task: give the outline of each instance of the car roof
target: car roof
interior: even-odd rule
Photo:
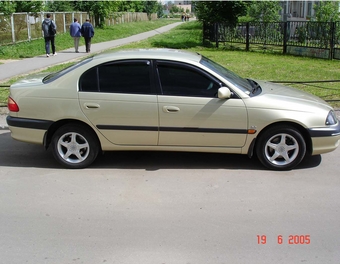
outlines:
[[[154,49],[134,49],[126,50],[112,51],[101,53],[97,55],[94,55],[93,60],[105,60],[134,59],[162,59],[166,60],[168,59],[182,61],[188,61],[199,62],[202,57],[199,53],[194,52],[175,49],[156,48]]]

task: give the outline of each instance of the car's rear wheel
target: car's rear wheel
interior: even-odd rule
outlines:
[[[96,158],[98,154],[99,150],[99,146],[95,136],[93,132],[85,126],[76,124],[69,124],[61,127],[57,130],[53,136],[51,145],[53,154],[55,158],[59,163],[68,168],[77,169],[84,168],[90,165]]]
[[[257,156],[263,165],[271,169],[280,170],[287,170],[291,169],[295,167],[301,162],[305,155],[306,151],[306,145],[305,141],[303,137],[299,131],[292,127],[282,126],[273,127],[263,132],[258,141],[256,146],[256,150]]]

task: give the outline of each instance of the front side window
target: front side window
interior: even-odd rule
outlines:
[[[118,62],[103,64],[89,70],[81,76],[80,87],[81,91],[94,92],[94,91],[106,93],[117,93],[140,94],[151,94],[150,69],[150,61],[125,61],[123,62]]]
[[[217,81],[211,78],[206,74],[192,67],[188,67],[184,65],[168,63],[158,63],[158,71],[162,92],[163,95],[181,96],[206,97],[216,97],[218,89],[222,86]]]
[[[218,74],[226,79],[231,83],[240,89],[248,94],[253,90],[253,88],[251,84],[248,80],[241,77],[236,74],[213,61],[203,56],[200,62],[200,63]]]

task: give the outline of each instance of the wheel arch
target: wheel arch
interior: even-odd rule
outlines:
[[[258,139],[269,129],[276,126],[281,126],[290,127],[294,128],[300,132],[305,142],[306,146],[306,152],[309,154],[313,153],[312,152],[312,141],[310,136],[307,130],[302,125],[292,122],[286,121],[282,121],[284,122],[276,122],[269,125],[263,128],[256,137],[254,144],[251,144],[251,151],[250,149],[248,153],[253,153],[254,149],[255,149],[258,142]]]
[[[64,119],[55,122],[51,125],[45,134],[43,143],[45,148],[47,149],[49,146],[52,140],[53,136],[58,129],[63,126],[69,124],[74,124],[83,126],[87,128],[94,136],[97,141],[99,147],[101,152],[101,146],[100,141],[97,134],[96,133],[93,128],[86,123],[78,120],[72,119]]]

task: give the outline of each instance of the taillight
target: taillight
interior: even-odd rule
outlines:
[[[15,101],[10,97],[8,97],[8,101],[7,106],[8,106],[8,110],[12,112],[19,112],[19,107]]]

